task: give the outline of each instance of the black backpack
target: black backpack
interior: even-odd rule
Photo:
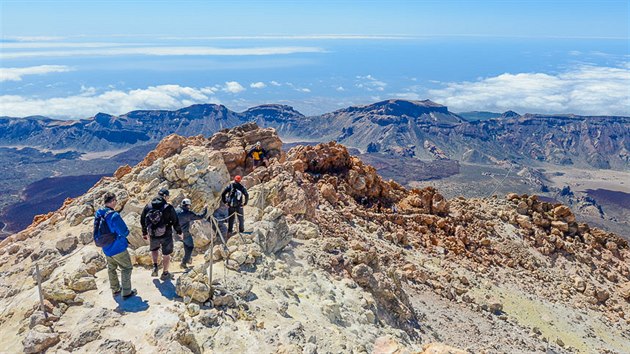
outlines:
[[[228,205],[231,207],[238,207],[242,204],[243,200],[243,193],[237,188],[235,184],[232,184],[230,188],[231,188],[229,193],[228,196]]]
[[[147,212],[146,217],[147,232],[151,238],[156,238],[163,237],[166,233],[166,224],[164,221],[164,210],[168,204],[164,203],[161,207],[156,207],[156,203],[152,202],[151,209]]]
[[[113,210],[109,210],[103,215],[95,217],[94,222],[93,236],[96,247],[105,247],[113,243],[116,239],[117,235],[111,231],[106,221],[107,216],[114,212]]]

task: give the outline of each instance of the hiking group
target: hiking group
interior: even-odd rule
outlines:
[[[208,212],[207,206],[201,214],[194,213],[191,209],[192,201],[187,198],[183,199],[179,207],[175,209],[168,201],[171,192],[163,188],[158,193],[143,209],[140,220],[143,239],[148,240],[153,263],[151,276],[157,277],[159,273],[158,261],[161,250],[162,255],[162,273],[159,278],[163,281],[174,279],[169,271],[170,259],[174,249],[173,230],[184,245],[184,255],[180,265],[185,270],[191,262],[194,246],[194,242],[190,227],[192,221],[206,218]],[[113,296],[121,295],[124,300],[137,294],[131,285],[131,275],[133,267],[130,255],[127,249],[129,230],[119,213],[115,209],[118,202],[115,193],[107,192],[103,197],[103,206],[95,213],[93,234],[96,246],[101,247],[106,257],[109,280]],[[239,226],[239,232],[244,232],[244,222],[243,207],[247,204],[249,197],[246,189],[241,183],[241,176],[237,175],[234,179],[223,191],[221,199],[228,208],[228,237],[232,235],[235,218],[238,217]],[[120,282],[118,276],[118,267],[121,273]]]

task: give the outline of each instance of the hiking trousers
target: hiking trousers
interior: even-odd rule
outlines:
[[[184,244],[184,255],[182,261],[183,264],[186,264],[191,262],[192,254],[194,249],[194,245],[189,245],[185,243]]]
[[[133,267],[129,252],[126,250],[113,256],[106,256],[108,267],[107,265],[111,291],[116,292],[121,291],[122,295],[125,296],[130,294],[132,289],[131,286],[131,275]],[[121,281],[119,282],[117,271],[120,267],[121,275]],[[122,282],[122,288],[120,287]]]
[[[239,232],[244,232],[244,214],[242,205],[237,207],[229,207],[228,210],[229,217],[228,222],[228,232],[230,233],[232,232],[235,219],[236,216],[238,216],[239,228]],[[238,212],[238,215],[233,214]]]

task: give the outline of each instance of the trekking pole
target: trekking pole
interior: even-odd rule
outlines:
[[[36,263],[35,266],[36,276],[37,280],[38,290],[40,301],[40,306],[46,320],[47,319],[48,319],[47,313],[46,313],[44,305],[42,289],[41,284],[41,277],[38,263]]]

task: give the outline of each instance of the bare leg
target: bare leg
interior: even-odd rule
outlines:
[[[168,270],[170,262],[170,255],[164,255],[163,258],[163,272],[168,272]]]
[[[158,262],[159,250],[154,250],[156,251],[151,251],[152,259],[154,264],[158,264]]]

